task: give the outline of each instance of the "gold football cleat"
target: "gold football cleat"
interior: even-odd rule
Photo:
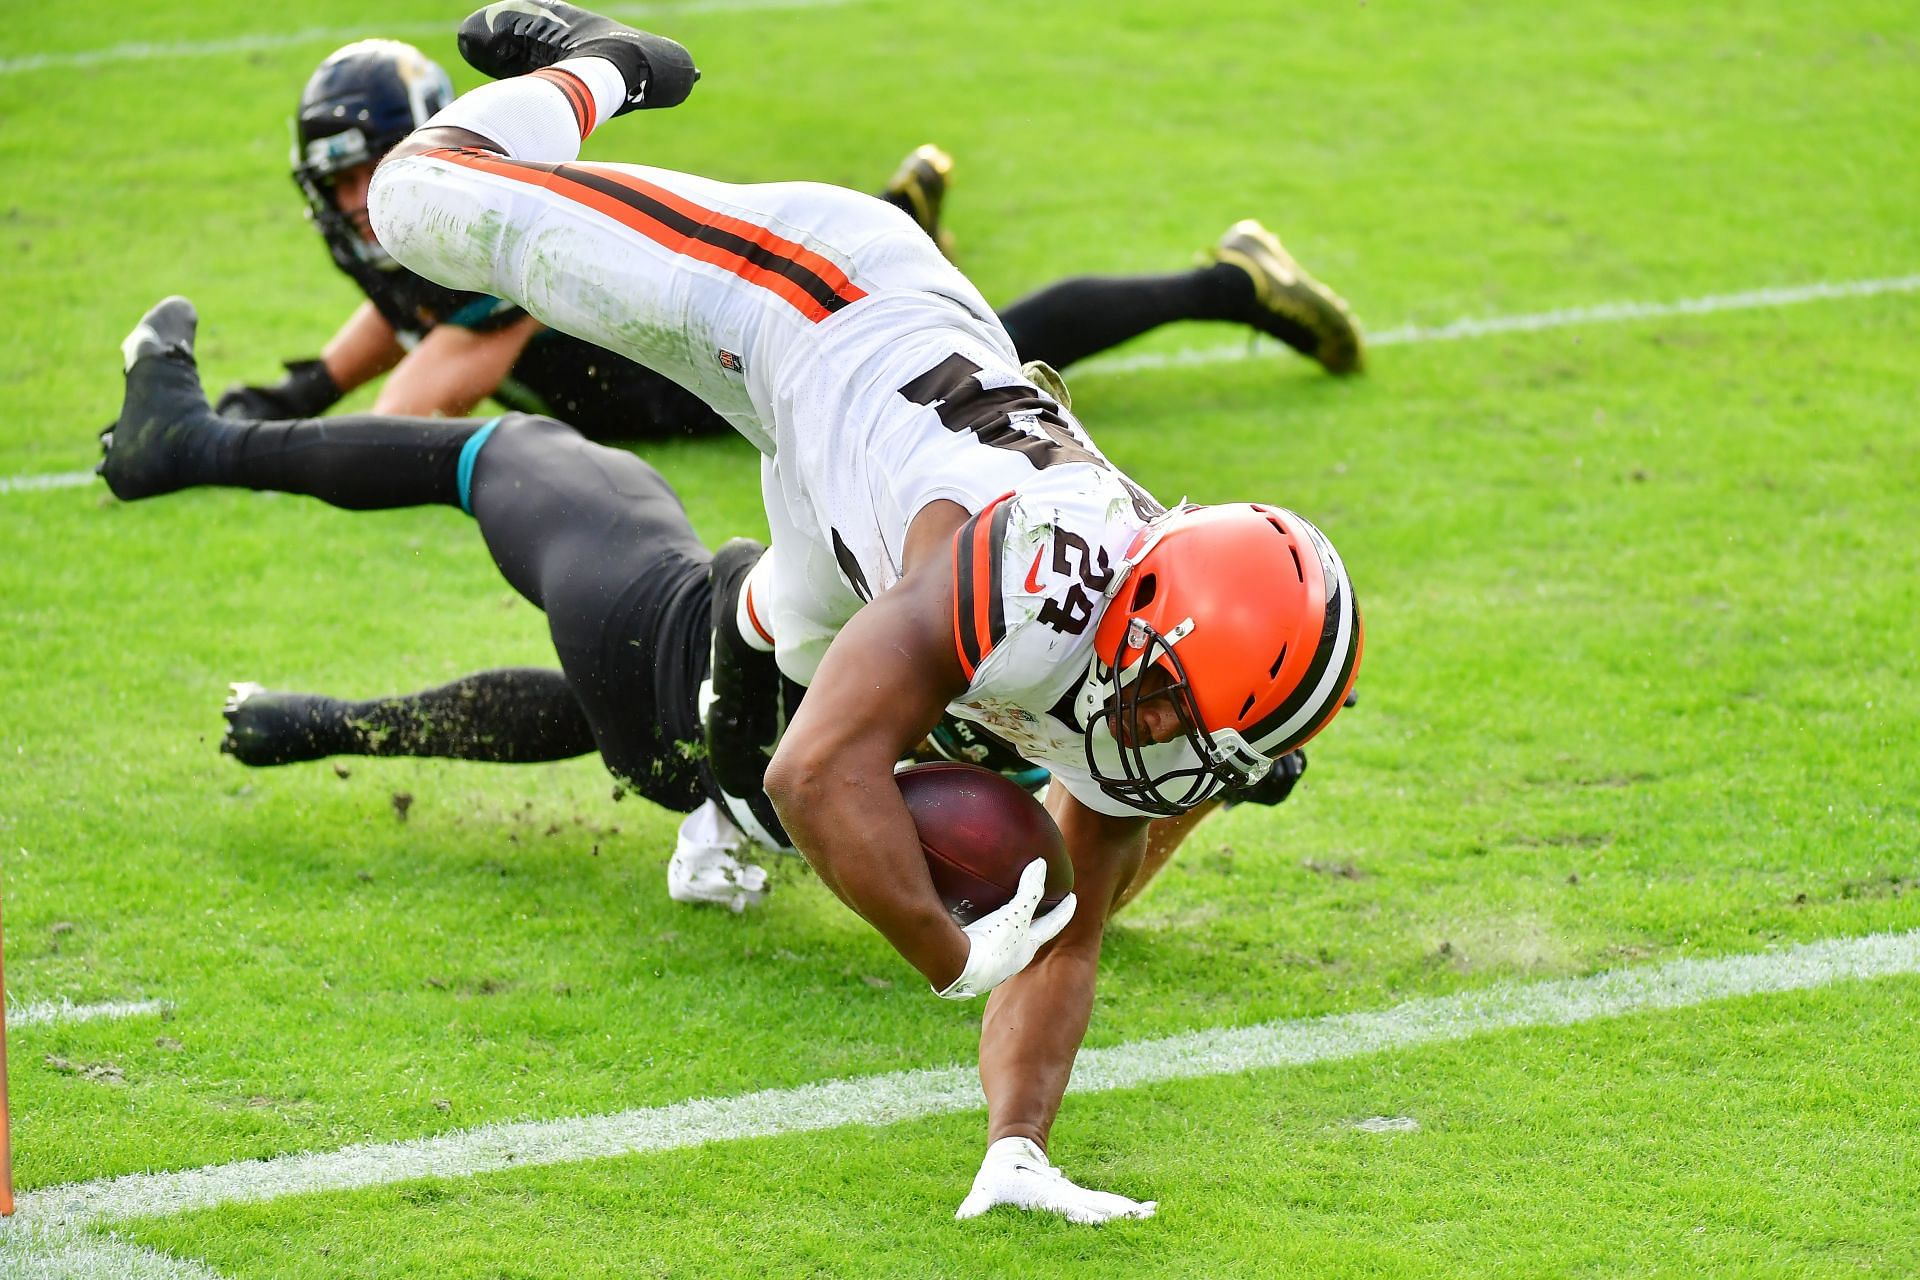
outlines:
[[[1330,374],[1345,375],[1361,372],[1364,362],[1364,342],[1346,301],[1302,269],[1272,233],[1256,220],[1247,219],[1232,225],[1213,249],[1213,259],[1244,270],[1254,283],[1257,312],[1248,322],[1322,365]]]
[[[943,199],[954,162],[949,154],[935,144],[924,144],[906,156],[883,190],[891,202],[902,205],[948,258],[952,258],[953,240],[952,234],[940,226]]]

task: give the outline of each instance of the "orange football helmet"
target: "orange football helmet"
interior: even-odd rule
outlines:
[[[1363,628],[1348,573],[1331,544],[1314,525],[1290,510],[1256,503],[1182,507],[1143,529],[1117,571],[1096,629],[1092,663],[1076,702],[1091,772],[1106,793],[1146,812],[1183,813],[1224,786],[1244,786],[1262,778],[1276,759],[1302,746],[1333,718],[1353,687],[1363,647]],[[1148,742],[1137,719],[1140,700],[1164,694],[1175,700],[1193,759],[1155,771],[1143,754]],[[1095,761],[1094,732],[1104,723],[1114,727],[1121,772],[1104,771]],[[1155,670],[1164,673],[1168,687],[1143,691],[1142,681]]]

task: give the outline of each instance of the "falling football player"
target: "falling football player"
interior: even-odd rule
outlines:
[[[990,1144],[960,1216],[1007,1204],[1090,1222],[1151,1215],[1155,1203],[1080,1187],[1051,1165],[1045,1147],[1092,1010],[1104,923],[1142,867],[1148,823],[1258,780],[1332,720],[1355,679],[1363,642],[1349,575],[1328,539],[1299,514],[1252,501],[1167,510],[1105,459],[1073,416],[1050,369],[1026,366],[993,311],[907,215],[880,200],[816,183],[735,186],[642,165],[577,163],[581,140],[615,114],[684,102],[698,76],[684,47],[553,0],[504,0],[468,17],[459,34],[464,57],[498,81],[456,100],[386,155],[369,188],[370,224],[380,243],[405,267],[446,286],[508,299],[543,323],[623,354],[690,389],[759,448],[771,545],[747,573],[737,638],[807,690],[762,777],[780,823],[826,884],[948,999],[989,994],[979,1049]],[[961,929],[936,896],[892,769],[948,712],[985,725],[1053,776],[1048,804],[1073,857],[1075,894],[1036,918],[1045,864],[1034,861],[1012,903]],[[536,450],[493,448],[507,430],[451,421],[417,428],[379,457],[395,472],[447,474],[474,502],[511,502]],[[202,475],[269,460],[303,426],[323,441],[330,425],[196,422],[151,438],[181,443]],[[539,604],[548,573],[610,543],[584,521],[526,562],[495,552],[511,581]],[[134,497],[160,448],[113,456],[105,464],[115,492]],[[128,339],[129,383],[171,344],[157,324]]]

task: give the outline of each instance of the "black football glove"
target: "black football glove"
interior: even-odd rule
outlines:
[[[1228,804],[1251,803],[1270,806],[1279,804],[1286,800],[1305,771],[1307,763],[1303,750],[1296,750],[1278,758],[1263,778],[1248,787],[1228,790],[1224,795]]]
[[[339,400],[342,394],[322,360],[286,361],[287,377],[273,386],[236,385],[226,390],[215,405],[216,412],[222,416],[239,419],[276,421],[311,418],[319,415]]]

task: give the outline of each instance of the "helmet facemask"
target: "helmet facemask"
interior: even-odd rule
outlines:
[[[302,145],[299,126],[296,121],[292,176],[307,201],[309,216],[331,248],[337,252],[346,251],[359,260],[383,269],[398,265],[377,242],[366,235],[362,226],[340,209],[334,183],[338,175],[360,165],[376,163],[382,156],[373,152],[362,130],[356,127],[310,140]]]
[[[1094,654],[1075,703],[1090,773],[1107,794],[1147,813],[1170,815],[1186,811],[1224,788],[1243,788],[1265,777],[1276,760],[1314,736],[1332,718],[1357,672],[1362,633],[1344,567],[1322,534],[1294,513],[1258,503],[1214,507],[1180,506],[1141,531],[1109,583],[1095,632]],[[1178,713],[1179,735],[1169,737],[1163,716],[1155,716],[1166,744],[1152,744],[1140,707],[1164,695]],[[1105,769],[1098,763],[1095,740],[1103,722],[1113,730],[1114,750]]]
[[[1090,775],[1106,794],[1142,811],[1172,817],[1191,809],[1224,787],[1245,785],[1262,778],[1273,762],[1249,748],[1235,731],[1208,735],[1195,702],[1191,682],[1177,652],[1178,641],[1193,629],[1189,618],[1164,636],[1141,618],[1130,619],[1119,658],[1132,658],[1119,672],[1095,655],[1077,707],[1083,721],[1083,744]],[[1182,736],[1167,743],[1155,743],[1141,717],[1141,705],[1161,697],[1172,701]],[[1188,748],[1185,764],[1156,769],[1146,756],[1148,748],[1183,740]],[[1119,774],[1104,772],[1096,757],[1096,735],[1106,725],[1118,752]],[[1163,686],[1150,688],[1156,674],[1166,677]]]

